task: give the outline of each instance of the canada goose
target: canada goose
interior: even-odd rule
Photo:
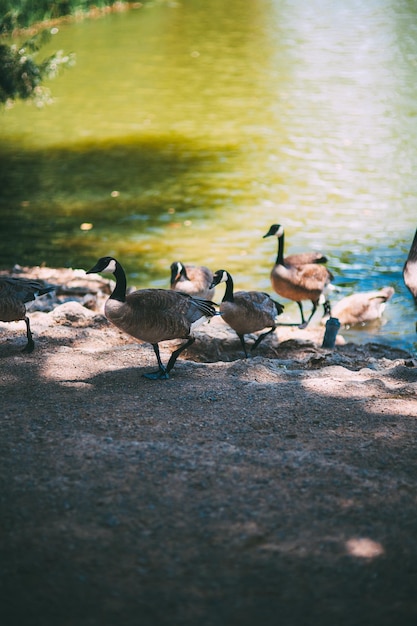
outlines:
[[[276,293],[284,297],[297,302],[301,315],[302,323],[299,327],[306,327],[314,314],[318,305],[323,299],[325,293],[331,287],[330,283],[333,277],[329,270],[325,267],[317,262],[300,263],[296,264],[290,263],[284,259],[284,228],[278,224],[273,224],[263,238],[275,235],[278,239],[278,251],[275,264],[272,269],[270,276],[272,285]],[[302,303],[303,300],[311,300],[313,307],[311,313],[307,321],[305,321]],[[324,303],[324,308],[326,312],[330,312],[330,304],[326,299]],[[296,259],[297,255],[291,255],[292,257]],[[314,254],[309,259],[314,259]],[[324,259],[323,255],[317,255]]]
[[[26,308],[25,303],[35,300],[35,298],[55,290],[53,286],[45,287],[44,283],[29,279],[17,277],[0,276],[0,320],[4,322],[19,321],[24,319],[26,326],[27,344],[22,352],[31,353],[34,349],[35,345],[30,327],[30,322],[26,312]]]
[[[403,276],[404,282],[407,287],[413,296],[417,305],[417,229],[406,261],[403,268]]]
[[[393,287],[387,286],[378,291],[361,292],[355,293],[344,298],[332,306],[332,317],[337,318],[342,326],[351,326],[369,323],[380,319],[387,303],[394,293]]]
[[[126,277],[123,267],[115,258],[107,256],[99,259],[95,265],[85,273],[109,272],[114,274],[116,281],[116,285],[105,305],[105,315],[112,323],[125,332],[142,341],[151,343],[158,361],[158,371],[144,374],[145,377],[152,379],[169,379],[169,374],[181,352],[192,344],[196,340],[190,334],[195,326],[216,314],[213,303],[178,292],[162,289],[143,289],[135,291],[126,295]],[[167,365],[163,365],[160,357],[159,342],[173,339],[186,339],[187,341],[172,353]]]
[[[170,283],[171,289],[182,292],[195,297],[211,300],[214,295],[214,288],[210,288],[213,278],[213,274],[211,270],[204,266],[194,266],[177,261],[171,264],[170,268],[171,272],[171,276]]]
[[[255,349],[264,338],[275,330],[276,326],[276,317],[283,312],[283,306],[279,303],[271,299],[269,295],[265,293],[256,291],[233,291],[233,279],[229,272],[225,270],[218,270],[214,273],[212,285],[213,287],[222,282],[226,282],[226,287],[224,296],[220,305],[220,312],[225,322],[237,333],[247,359],[248,355],[244,339],[245,334],[252,333],[270,327],[270,330],[260,335],[256,340],[251,349]]]

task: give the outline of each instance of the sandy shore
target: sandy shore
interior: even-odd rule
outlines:
[[[181,356],[168,381],[150,381],[140,375],[156,366],[151,346],[137,343],[108,324],[100,311],[110,283],[68,270],[67,275],[41,267],[41,278],[63,286],[59,301],[70,301],[30,314],[36,347],[32,355],[20,353],[25,344],[24,324],[0,324],[1,412],[1,570],[2,612],[5,626],[170,625],[251,626],[259,620],[268,625],[409,625],[417,623],[417,452],[417,366],[410,354],[381,345],[339,345],[333,350],[320,349],[323,327],[302,330],[281,327],[248,359],[243,359],[238,339],[219,318],[200,328],[195,345]],[[162,358],[167,360],[173,345],[163,343]]]

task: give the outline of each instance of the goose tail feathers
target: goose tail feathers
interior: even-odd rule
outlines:
[[[219,314],[216,308],[217,305],[214,302],[194,297],[191,297],[191,301],[196,307],[198,311],[202,313],[204,317],[209,318],[213,317]]]
[[[272,299],[273,302],[275,306],[277,312],[277,316],[281,315],[283,313],[284,309],[284,305],[283,305],[277,301]]]

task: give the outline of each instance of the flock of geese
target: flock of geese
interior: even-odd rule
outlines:
[[[177,261],[171,265],[170,289],[140,289],[128,294],[125,270],[118,260],[110,256],[100,258],[87,273],[113,273],[116,282],[115,287],[105,304],[105,314],[109,321],[132,337],[151,344],[155,353],[158,369],[143,376],[152,379],[167,379],[179,355],[194,342],[193,331],[196,326],[216,315],[221,315],[223,320],[234,330],[239,338],[244,354],[249,357],[244,335],[265,331],[259,335],[251,347],[252,352],[264,338],[276,329],[278,316],[283,312],[283,306],[266,293],[258,291],[234,291],[233,278],[227,270],[221,269],[214,272],[203,266],[197,267]],[[341,325],[352,325],[372,321],[380,317],[386,302],[395,293],[391,286],[378,291],[357,293],[346,297],[331,307],[328,296],[333,287],[333,276],[326,266],[327,258],[320,253],[312,252],[284,256],[284,227],[274,223],[263,237],[276,236],[278,241],[277,257],[270,274],[272,288],[279,295],[297,303],[301,317],[300,329],[306,327],[321,303],[325,314],[338,319]],[[25,304],[46,293],[53,291],[55,287],[46,287],[38,281],[21,278],[0,276],[0,321],[7,322],[24,320],[26,324],[27,343],[23,351],[29,353],[35,348]],[[403,278],[417,305],[417,229],[403,269]],[[184,339],[184,343],[172,353],[166,365],[162,363],[159,348],[160,341]],[[216,305],[212,300],[216,286],[224,282],[226,287],[220,305]],[[311,301],[312,309],[306,321],[302,301]]]

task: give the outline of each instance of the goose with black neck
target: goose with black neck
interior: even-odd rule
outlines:
[[[140,289],[126,295],[127,284],[125,271],[119,261],[112,256],[101,257],[94,266],[86,273],[111,273],[115,276],[116,282],[115,288],[105,304],[105,314],[108,320],[123,331],[135,338],[151,344],[154,350],[158,365],[158,371],[143,374],[147,379],[167,379],[179,355],[195,341],[192,332],[196,326],[217,314],[214,304],[210,301],[194,298],[186,294],[164,289]],[[172,353],[166,366],[162,363],[159,347],[160,342],[174,339],[185,339],[184,343]]]
[[[220,307],[220,313],[224,321],[237,333],[243,349],[246,358],[248,358],[248,354],[244,338],[244,334],[254,333],[269,327],[269,330],[258,336],[251,348],[251,352],[257,347],[264,338],[275,330],[277,324],[276,319],[283,311],[283,307],[280,303],[273,300],[268,294],[257,291],[234,291],[233,279],[230,273],[222,269],[216,271],[213,276],[213,281],[211,285],[213,287],[222,282],[226,283],[225,292]]]
[[[299,308],[301,316],[301,323],[300,328],[305,328],[308,324],[316,311],[319,303],[323,304],[325,313],[330,312],[330,304],[326,296],[328,291],[335,288],[330,284],[334,277],[328,269],[317,261],[306,263],[297,262],[297,257],[290,263],[284,259],[284,227],[279,224],[273,224],[263,237],[276,236],[278,240],[278,250],[276,260],[270,274],[271,284],[276,293],[288,299],[296,302]],[[309,317],[305,321],[302,300],[310,300],[312,304],[312,310]],[[317,255],[317,258],[322,258],[323,262],[328,260],[322,255]]]

